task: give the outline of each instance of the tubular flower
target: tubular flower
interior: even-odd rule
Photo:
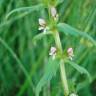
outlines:
[[[73,52],[73,48],[68,48],[67,52],[70,60],[72,60],[74,56]]]
[[[51,16],[55,19],[53,20],[58,20],[58,16],[56,8],[52,6],[50,10],[51,14]]]
[[[51,47],[49,54],[51,56],[52,56],[53,61],[54,60],[56,56],[56,50],[58,50],[54,47]]]
[[[50,27],[46,26],[46,21],[44,19],[40,18],[39,19],[39,25],[40,25],[38,30],[43,30],[44,33],[48,32],[46,31],[49,30],[49,28]]]

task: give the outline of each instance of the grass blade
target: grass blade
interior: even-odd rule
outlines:
[[[42,7],[43,9],[43,5],[41,4],[37,4],[39,5],[35,5],[30,7],[23,7],[15,9],[10,12],[6,15],[6,19],[10,18],[8,17],[10,16],[14,13],[17,12],[26,11],[30,11],[31,9],[31,13],[33,11],[37,11],[41,9]]]

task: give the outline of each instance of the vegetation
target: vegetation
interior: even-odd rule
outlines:
[[[96,40],[96,0],[39,0],[0,0],[0,96],[96,96]]]

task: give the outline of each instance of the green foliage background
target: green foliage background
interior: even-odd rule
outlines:
[[[35,89],[41,77],[43,76],[44,72],[44,68],[48,60],[49,55],[48,57],[50,46],[54,44],[54,40],[50,36],[46,36],[42,39],[40,39],[35,42],[33,39],[34,36],[40,33],[40,31],[38,31],[38,19],[42,16],[48,20],[47,13],[47,9],[45,15],[41,7],[37,7],[36,11],[32,11],[33,9],[29,6],[32,6],[40,4],[40,0],[0,0],[0,96],[35,96]],[[73,93],[75,89],[76,90],[79,96],[96,96],[96,46],[95,46],[89,41],[80,37],[75,37],[68,35],[67,36],[60,32],[60,36],[65,53],[68,47],[72,47],[74,48],[75,60],[76,63],[88,70],[89,73],[91,74],[92,80],[90,83],[85,76],[80,74],[70,66],[66,63],[66,69],[69,85],[70,83],[70,89]],[[64,22],[75,28],[87,33],[95,40],[96,40],[96,0],[64,0],[62,3],[58,4],[57,8],[59,16],[59,20],[60,22]],[[63,91],[61,82],[60,78],[59,69],[55,77],[53,77],[51,81],[43,88],[40,94],[40,96],[63,96]],[[22,10],[18,12],[16,12],[11,15],[6,19],[6,17],[9,13],[11,11],[17,8],[21,8],[30,7],[28,10]]]

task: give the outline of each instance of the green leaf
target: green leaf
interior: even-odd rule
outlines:
[[[57,26],[58,30],[61,32],[65,33],[66,35],[79,36],[83,36],[81,37],[85,38],[89,40],[96,46],[96,42],[91,36],[84,32],[78,30],[65,23],[59,23]]]
[[[43,38],[44,36],[52,34],[50,33],[52,32],[47,32],[45,33],[43,32],[38,34],[31,40],[34,42]]]
[[[56,71],[58,70],[59,66],[59,60],[55,59],[56,60],[52,60],[52,58],[49,58],[48,62],[45,67],[45,71],[43,76],[39,82],[36,87],[36,96],[38,96],[40,92],[42,87],[46,85],[44,84],[47,84],[52,78],[52,77],[56,75]]]
[[[23,7],[15,9],[10,12],[6,15],[6,19],[8,19],[9,16],[16,12],[27,11],[32,11],[30,12],[35,11],[41,10],[42,7],[43,9],[43,5],[41,4],[37,4],[39,5],[36,5],[28,7]]]
[[[19,66],[24,73],[25,75],[28,79],[28,80],[33,88],[34,85],[33,82],[32,82],[28,72],[27,72],[26,68],[25,68],[20,60],[14,52],[7,44],[0,36],[0,42],[10,53],[19,65]]]
[[[57,4],[55,5],[58,5],[64,2],[64,0],[56,0],[56,2]]]
[[[92,79],[88,71],[84,68],[73,62],[68,60],[65,61],[68,63],[79,72],[82,74],[85,74],[88,78],[91,83],[91,79]]]

